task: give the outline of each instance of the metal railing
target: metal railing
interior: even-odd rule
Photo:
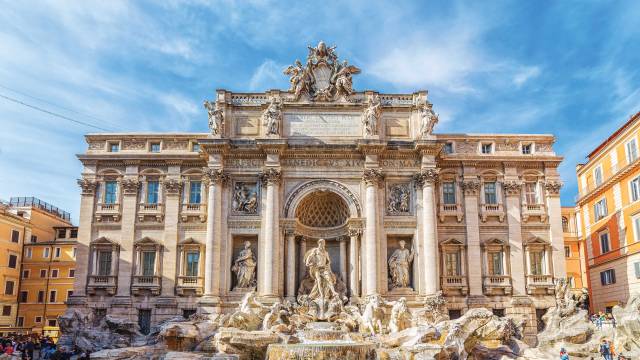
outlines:
[[[10,206],[19,207],[34,207],[45,211],[53,215],[65,220],[70,221],[70,213],[64,211],[59,208],[41,200],[35,197],[11,197],[9,203]]]

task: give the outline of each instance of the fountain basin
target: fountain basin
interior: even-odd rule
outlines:
[[[364,360],[375,359],[375,344],[366,342],[324,342],[320,343],[282,344],[272,344],[268,346],[266,360],[278,360],[282,359],[293,360],[320,359]]]

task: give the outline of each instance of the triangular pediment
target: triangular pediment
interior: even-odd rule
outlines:
[[[189,237],[179,242],[179,245],[203,245],[202,243],[195,239],[191,237]]]
[[[528,245],[537,245],[535,244],[544,245],[549,245],[549,242],[539,237],[533,237],[528,240],[527,240],[525,244]]]
[[[448,245],[459,246],[463,246],[466,244],[460,240],[453,238],[451,238],[441,242],[441,245]]]
[[[140,239],[135,242],[135,245],[163,245],[152,238],[144,236],[146,237],[144,237]]]
[[[499,245],[501,246],[506,245],[505,241],[502,240],[497,238],[494,238],[487,240],[483,243],[486,245]]]
[[[119,244],[103,236],[91,241],[92,246],[93,245],[119,245]]]

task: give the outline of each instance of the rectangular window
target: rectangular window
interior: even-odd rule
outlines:
[[[530,275],[544,275],[544,251],[540,250],[530,251],[529,255],[530,259]]]
[[[521,150],[522,150],[522,154],[531,154],[532,152],[532,145],[530,144],[523,144]]]
[[[161,144],[158,142],[152,142],[154,143],[150,143],[150,152],[157,153],[159,153],[161,149]]]
[[[98,256],[98,275],[103,276],[107,276],[111,275],[111,271],[112,255],[111,251],[99,251]]]
[[[456,204],[456,195],[455,182],[445,182],[441,185],[443,186],[443,200],[444,204]]]
[[[75,276],[75,269],[69,269],[68,276],[70,278],[74,278]]]
[[[189,203],[192,204],[200,204],[201,202],[201,181],[192,181],[190,182],[189,193]]]
[[[609,233],[607,232],[603,232],[599,234],[599,238],[600,244],[601,254],[607,253],[607,252],[611,251],[610,248]]]
[[[57,319],[48,319],[48,321],[47,322],[48,326],[52,327],[56,327],[57,325]]]
[[[14,285],[15,285],[14,281],[8,280],[5,284],[5,295],[13,295],[14,291]]]
[[[635,138],[626,143],[627,159],[628,163],[631,163],[635,161],[638,157],[637,143]]]
[[[41,269],[40,272],[40,278],[46,278],[47,276],[47,270],[45,269]]]
[[[145,251],[143,252],[142,253],[142,275],[145,276],[153,276],[155,273],[155,259],[156,255],[155,251]]]
[[[615,273],[615,269],[610,269],[600,273],[601,281],[601,285],[608,285],[616,283]]]
[[[32,247],[31,249],[30,247],[26,249],[26,258],[32,258]]]
[[[640,177],[637,177],[630,181],[630,192],[631,200],[635,202],[636,201],[640,199]]]
[[[491,154],[492,152],[492,144],[490,143],[483,143],[481,146],[481,153],[484,154]]]
[[[17,319],[16,326],[19,327],[23,327],[24,325],[24,317],[17,317]]]
[[[31,235],[30,240],[31,243],[36,243],[37,241],[37,236],[35,235]]]
[[[597,221],[607,216],[608,212],[606,200],[606,198],[602,198],[602,199],[594,204],[594,216],[596,221]]]
[[[38,295],[37,302],[40,303],[44,303],[44,300],[45,294],[44,290],[40,290],[38,291]]]
[[[200,150],[200,144],[198,143],[192,143],[192,148],[191,146],[192,152],[199,152]]]
[[[538,184],[535,182],[526,182],[524,188],[525,193],[525,197],[527,204],[539,204],[538,191],[537,192]]]
[[[49,302],[51,303],[56,302],[57,298],[57,291],[55,290],[51,290],[50,293]]]
[[[452,154],[454,151],[453,143],[451,142],[446,142],[444,146],[444,153],[447,154]]]
[[[58,229],[57,232],[57,238],[62,239],[66,238],[66,229]]]
[[[571,251],[570,246],[564,246],[565,257],[567,258],[571,257]]]
[[[50,254],[50,249],[49,247],[45,247],[43,250],[43,257],[45,258],[49,258]]]
[[[40,316],[36,316],[35,319],[35,323],[40,323],[42,321],[42,317]]]
[[[11,237],[11,241],[18,244],[20,236],[20,232],[16,230],[12,230]]]
[[[198,276],[199,268],[199,252],[188,252],[186,255],[186,276]]]
[[[67,301],[73,294],[73,290],[68,290],[67,293]]]
[[[147,183],[147,198],[146,202],[149,204],[156,204],[158,203],[159,183],[158,181],[150,181],[148,182]]]
[[[59,270],[57,269],[52,269],[51,272],[51,278],[57,278],[58,276],[58,274]]]
[[[119,143],[115,142],[112,142],[108,144],[109,153],[110,152],[118,152],[119,150]]]
[[[503,254],[500,250],[500,252],[488,252],[488,275],[504,275],[503,268]]]
[[[445,256],[446,256],[445,260],[446,264],[446,276],[460,276],[461,274],[460,252],[447,252]]]
[[[70,233],[69,237],[73,239],[77,238],[78,233],[78,229],[76,228],[72,228],[70,231]]]
[[[496,183],[494,182],[487,182],[485,183],[484,184],[484,191],[485,203],[488,204],[497,204],[497,200]]]
[[[72,250],[72,257],[75,259],[77,255],[77,249],[75,246]]]
[[[594,178],[595,186],[599,186],[603,181],[603,175],[602,168],[603,167],[599,166],[594,169]]]
[[[60,247],[56,247],[54,250],[54,256],[55,258],[59,258],[61,255],[61,249]]]
[[[107,204],[115,204],[117,200],[117,182],[115,181],[108,181],[106,182],[105,183],[105,188],[104,203]]]
[[[28,300],[28,291],[21,291],[20,293],[20,297],[19,301],[23,303],[27,302]]]
[[[10,316],[11,314],[12,307],[9,305],[4,305],[2,309],[2,316]]]
[[[567,278],[569,283],[569,285],[571,288],[575,288],[575,278],[572,276],[571,276]]]
[[[30,277],[30,270],[23,270],[22,276],[24,278],[22,279],[26,279]]]
[[[15,269],[17,266],[17,255],[10,254],[9,257],[8,267],[11,268]]]

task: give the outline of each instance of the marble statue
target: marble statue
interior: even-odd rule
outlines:
[[[561,307],[566,306],[571,298],[571,294],[569,288],[570,284],[566,279],[562,278],[557,278],[555,285],[555,292],[556,306]]]
[[[314,281],[314,285],[309,294],[312,299],[318,299],[329,300],[334,297],[340,297],[335,288],[336,278],[331,269],[330,257],[325,248],[325,239],[319,239],[317,247],[310,250],[305,254],[304,261],[309,270],[309,274]]]
[[[255,280],[256,259],[251,249],[251,242],[245,240],[243,250],[241,250],[238,256],[235,260],[231,270],[236,274],[237,282],[236,288],[250,288],[255,287],[256,279]]]
[[[218,102],[214,103],[205,100],[204,105],[208,112],[208,123],[211,135],[219,135],[224,122],[224,113]]]
[[[380,119],[382,111],[381,106],[382,106],[378,96],[368,98],[367,107],[364,111],[362,117],[362,122],[364,126],[365,134],[367,136],[376,135],[378,123]]]
[[[232,207],[234,211],[247,214],[256,214],[257,212],[258,204],[257,193],[255,184],[236,183],[234,189]]]
[[[409,269],[411,263],[414,257],[414,251],[405,248],[406,244],[405,240],[400,240],[398,243],[400,247],[393,252],[388,262],[391,279],[391,288],[408,288],[410,284]]]
[[[395,184],[390,187],[389,192],[389,196],[387,209],[388,213],[392,215],[397,214],[405,214],[410,212],[410,190],[408,184]]]
[[[420,112],[420,136],[424,137],[432,134],[434,126],[438,123],[438,115],[433,112],[432,108],[432,104],[428,103],[428,104],[422,106]]]
[[[442,291],[439,291],[434,294],[426,297],[424,303],[424,308],[423,317],[425,321],[429,324],[435,324],[449,319],[448,315],[445,308],[446,300],[444,296]]]
[[[284,304],[277,300],[271,307],[269,311],[265,316],[263,320],[262,326],[262,330],[265,330],[282,333],[287,333],[292,332],[293,328],[290,324],[289,317],[290,313],[287,309]]]
[[[231,314],[220,319],[220,326],[229,327],[245,330],[258,330],[262,325],[262,319],[270,309],[269,307],[264,305],[257,300],[255,291],[250,291],[244,295],[236,311]]]
[[[323,41],[320,41],[316,47],[308,46],[307,47],[309,51],[308,56],[308,62],[318,62],[325,61],[333,63],[333,62],[337,61],[337,55],[335,52],[336,46],[327,47]]]
[[[362,316],[362,320],[365,330],[372,334],[380,334],[384,332],[383,319],[384,321],[384,308],[383,310],[384,301],[380,295],[376,294],[369,296],[366,303]]]
[[[298,101],[303,94],[311,95],[311,91],[312,79],[311,75],[308,69],[304,67],[300,61],[296,60],[294,65],[291,65],[285,69],[283,73],[290,76],[290,81],[289,79],[291,85],[289,91],[294,93],[294,101]]]
[[[281,124],[283,120],[283,114],[280,102],[275,98],[273,98],[267,108],[264,112],[262,116],[263,123],[266,124],[266,135],[280,135],[280,130]]]
[[[388,304],[392,305],[391,315],[389,325],[389,329],[391,333],[396,333],[411,327],[412,323],[412,316],[408,308],[406,300],[403,296],[397,301],[391,302]]]
[[[336,91],[336,96],[341,97],[339,96],[347,97],[354,93],[353,88],[352,75],[361,73],[360,69],[352,65],[348,65],[348,62],[345,60],[334,75],[333,75],[332,79],[335,85]]]

